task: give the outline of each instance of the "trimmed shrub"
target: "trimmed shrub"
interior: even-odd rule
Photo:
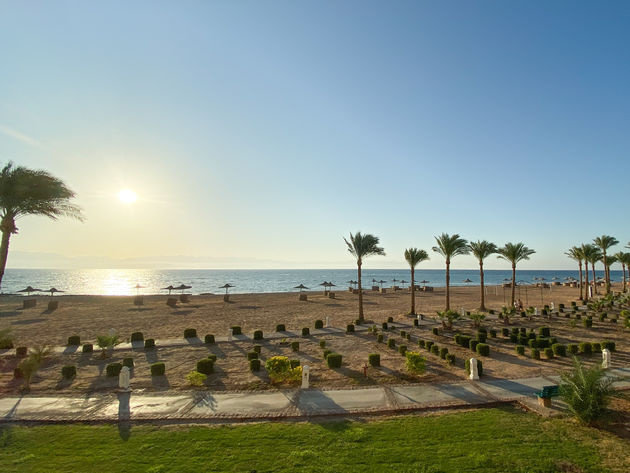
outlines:
[[[476,351],[479,355],[484,356],[489,356],[490,352],[490,348],[488,344],[484,343],[478,343],[476,347]]]
[[[123,367],[133,368],[134,366],[134,361],[133,357],[124,357],[122,363]]]
[[[253,339],[256,340],[262,340],[263,338],[263,331],[261,330],[255,330],[253,334]]]
[[[432,354],[439,355],[439,348],[440,348],[437,344],[433,344],[430,350]]]
[[[406,333],[405,338],[406,340],[410,340],[411,339],[411,335],[410,333]]]
[[[461,345],[461,334],[458,333],[454,335],[454,340],[456,344]]]
[[[242,331],[241,326],[238,326],[234,325],[236,326],[231,326],[230,328],[232,331],[232,335],[241,335],[242,333]]]
[[[296,381],[301,378],[302,371],[302,367],[291,368],[289,357],[281,356],[274,356],[266,360],[265,364],[265,368],[267,371],[272,382]]]
[[[530,340],[528,336],[520,334],[517,338],[517,343],[520,344],[524,345],[528,344]]]
[[[510,342],[514,343],[518,343],[519,338],[518,335],[512,334],[510,334]]]
[[[360,319],[355,319],[355,320],[354,324],[356,325],[360,325],[364,322]]]
[[[292,352],[296,352],[299,351],[299,343],[298,341],[294,341],[290,344]]]
[[[186,376],[187,381],[188,381],[191,386],[203,386],[204,382],[206,381],[207,377],[205,374],[200,373],[195,370],[191,370]]]
[[[387,322],[383,322],[382,325],[382,329],[384,330],[388,330],[388,324]]]
[[[378,343],[382,343],[383,341],[383,334],[378,334],[377,337],[377,341]]]
[[[308,337],[310,334],[310,329],[307,327],[303,327],[301,331],[302,338],[303,337]]]
[[[322,354],[323,354],[323,358],[326,359],[328,355],[328,354],[333,353],[332,350],[327,349],[325,350],[324,350]]]
[[[445,359],[446,359],[446,355],[448,354],[448,348],[446,347],[442,347],[441,349],[440,347],[439,354],[440,358]]]
[[[419,325],[419,321],[416,317],[414,320],[413,318],[413,326],[418,327]]]
[[[387,322],[389,323],[393,323],[394,321],[393,317],[391,315],[389,318],[388,316]]]
[[[406,354],[407,350],[407,346],[405,345],[400,345],[398,348],[399,353],[404,356]]]
[[[254,345],[252,350],[258,354],[260,354],[262,350],[262,346],[260,345]]]
[[[405,330],[401,330],[400,332],[400,336],[404,338],[406,336],[406,332]]]
[[[550,335],[550,331],[549,327],[544,326],[539,328],[539,333],[541,337],[549,337]]]
[[[615,342],[611,341],[602,341],[601,344],[601,348],[603,349],[607,349],[612,352],[615,352],[616,350],[616,346]]]
[[[488,312],[490,315],[494,315],[495,313],[494,309],[489,309]]]
[[[196,329],[192,328],[188,328],[184,330],[184,337],[185,339],[192,338],[196,338],[197,336],[197,334]]]
[[[150,369],[151,375],[152,377],[157,376],[161,376],[165,374],[165,363],[163,362],[157,362],[150,365]]]
[[[275,331],[278,332],[282,332],[286,331],[286,329],[285,324],[277,324],[275,328]]]
[[[131,342],[140,341],[144,341],[144,337],[142,332],[135,332],[131,334],[130,340]]]
[[[119,375],[121,370],[122,370],[122,364],[119,362],[113,362],[115,363],[111,363],[106,366],[106,375],[110,377],[114,377]]]
[[[583,323],[584,327],[589,328],[591,328],[593,323],[592,320],[592,318],[588,317],[587,318],[583,320]]]
[[[432,329],[432,333],[437,336],[439,335],[439,328],[437,327],[433,327]]]
[[[16,357],[21,358],[26,357],[28,349],[24,346],[21,346],[16,348]]]
[[[526,335],[527,333],[527,329],[525,327],[521,327],[519,330],[519,333],[522,335]]]
[[[536,348],[532,348],[531,351],[531,358],[538,360],[540,360],[540,350]]]
[[[355,330],[355,328],[354,324],[348,324],[346,328],[346,333],[353,333]]]
[[[591,355],[592,353],[592,345],[588,342],[583,342],[579,344],[579,349],[581,354],[587,355]]]
[[[483,365],[481,361],[482,360],[477,360],[477,367],[478,375],[481,377],[483,373]],[[468,375],[470,375],[470,358],[466,358],[465,363],[465,370]]]
[[[155,340],[151,338],[147,339],[145,339],[144,344],[145,351],[147,349],[154,349],[155,347]]]
[[[387,345],[390,348],[395,348],[396,344],[394,339],[392,338],[388,338]]]
[[[476,348],[479,343],[477,340],[470,340],[469,343],[469,347],[472,351],[476,351]]]
[[[418,341],[418,346],[421,348],[425,348],[425,341],[426,340],[420,339]]]
[[[314,326],[315,329],[322,329],[323,327],[323,321],[318,319],[318,320],[315,321]]]
[[[198,361],[196,367],[197,372],[199,372],[207,375],[213,373],[214,371],[214,363],[213,359],[205,358]]]
[[[523,356],[525,353],[525,346],[521,345],[516,345],[515,350],[517,354]]]
[[[598,342],[592,342],[591,344],[591,348],[593,353],[600,353],[602,350],[601,344]]]
[[[472,339],[470,336],[466,335],[461,335],[460,338],[460,345],[465,348],[469,348],[471,339]]]
[[[327,355],[326,360],[328,367],[332,369],[336,368],[340,368],[342,364],[342,355],[337,353],[331,353]]]
[[[426,368],[426,358],[422,356],[419,352],[414,352],[410,351],[406,353],[406,367],[409,372],[415,374],[420,374],[425,372]]]
[[[83,345],[82,350],[83,353],[92,353],[93,351],[93,344],[89,343]]]
[[[490,329],[489,332],[491,338],[496,338],[497,336],[497,330],[493,329]]]
[[[213,361],[213,363],[216,363],[217,357],[217,355],[215,354],[210,354],[206,357],[209,359]]]
[[[555,344],[558,343],[557,337],[549,337],[549,345],[550,347]]]
[[[206,334],[204,338],[204,343],[207,344],[214,344],[215,342],[215,336],[212,334]]]
[[[254,351],[252,351],[247,353],[247,358],[248,360],[257,359],[258,357],[258,353]]]
[[[78,335],[73,335],[69,337],[68,336],[67,345],[70,346],[76,346],[80,345],[80,336]]]
[[[519,328],[517,327],[513,327],[510,332],[512,335],[516,335],[518,336],[520,332]]]
[[[510,335],[509,329],[507,328],[502,328],[502,336],[507,337]]]
[[[447,363],[447,364],[451,365],[455,363],[456,358],[454,354],[448,353],[445,355],[445,359]]]
[[[567,356],[567,347],[562,344],[556,343],[554,344],[553,344],[551,348],[552,348],[554,355],[563,357]]]
[[[544,353],[546,358],[549,359],[554,358],[554,354],[552,348],[548,347],[546,348],[544,348]]]
[[[368,355],[368,361],[369,365],[375,367],[379,367],[380,365],[380,354],[376,353],[372,353]]]
[[[531,339],[529,340],[528,341],[528,346],[531,348],[538,348],[538,343],[536,339]]]
[[[75,377],[77,372],[76,367],[75,365],[65,365],[67,366],[63,366],[61,370],[61,374],[64,379],[71,379]]]
[[[477,341],[480,343],[485,343],[487,340],[487,333],[481,331],[477,333]]]
[[[575,355],[579,353],[579,346],[576,344],[568,344],[567,347],[567,352],[573,355]]]
[[[261,362],[260,359],[252,359],[250,360],[249,361],[249,365],[250,371],[254,372],[259,371],[261,366]]]
[[[537,337],[536,342],[537,340],[537,347],[542,349],[550,347],[550,340],[547,338],[545,338]]]
[[[296,368],[300,366],[300,360],[298,359],[290,359],[289,362],[292,369]]]
[[[425,341],[425,347],[429,352],[431,348],[434,343],[433,341]]]

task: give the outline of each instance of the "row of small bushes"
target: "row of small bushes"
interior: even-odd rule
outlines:
[[[106,375],[110,377],[118,376],[122,370],[123,366],[132,367],[134,366],[133,362],[133,358],[125,358],[122,363],[120,362],[109,363],[106,367]],[[162,362],[157,362],[150,365],[151,376],[161,376],[165,374],[165,364]],[[76,375],[76,369],[75,372]]]

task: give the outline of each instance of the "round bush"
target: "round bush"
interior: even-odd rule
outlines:
[[[122,363],[123,367],[133,368],[134,366],[134,361],[133,357],[124,357]]]
[[[432,341],[425,341],[425,348],[429,351],[430,351],[432,346],[433,346],[434,342]]]
[[[377,341],[378,343],[382,343],[383,341],[383,334],[378,334],[377,337]]]
[[[144,344],[144,348],[147,349],[154,349],[155,347],[155,340],[151,338],[147,339],[145,339]]]
[[[489,332],[491,338],[496,338],[497,336],[497,330],[493,329],[492,328]]]
[[[295,352],[299,351],[299,342],[297,341],[293,341],[290,346],[292,351]]]
[[[346,328],[346,333],[353,333],[355,330],[355,326],[352,324],[348,324]]]
[[[382,325],[382,329],[384,330],[388,330],[388,324],[387,322],[383,322]]]
[[[447,364],[451,365],[455,363],[455,359],[456,359],[455,355],[450,353],[448,353],[445,355],[445,359],[447,363]]]
[[[236,326],[231,326],[230,328],[232,332],[232,335],[241,335],[242,333],[242,331],[241,326],[238,326],[234,325]]]
[[[76,366],[72,365],[65,365],[67,366],[63,366],[61,370],[61,374],[64,379],[71,379],[75,377],[76,375],[77,369],[76,371]]]
[[[407,350],[407,346],[405,345],[400,345],[398,348],[399,353],[404,356],[406,354]]]
[[[132,333],[130,338],[131,342],[140,341],[144,341],[144,337],[142,332],[136,332]]]
[[[282,332],[286,331],[286,328],[284,324],[277,324],[275,330],[277,332]]]
[[[430,350],[432,354],[439,355],[439,351],[440,347],[438,345],[434,344],[433,343]]]
[[[150,368],[151,374],[151,376],[161,376],[165,374],[165,364],[162,362],[157,362],[152,364],[151,364]]]
[[[576,344],[568,344],[567,346],[567,350],[569,354],[575,355],[579,353],[579,346]]]
[[[420,348],[424,348],[425,346],[425,341],[423,339],[419,339],[417,343]]]
[[[545,358],[550,359],[554,357],[553,349],[549,347],[545,348],[544,349]]]
[[[89,343],[83,345],[82,350],[83,353],[89,353],[93,352],[93,344]]]
[[[387,345],[390,348],[395,348],[396,344],[394,339],[392,338],[388,338]]]
[[[196,329],[190,328],[188,328],[184,330],[184,337],[185,339],[192,338],[196,338],[197,336],[197,334]]]
[[[68,336],[67,345],[70,346],[76,346],[80,345],[80,339],[79,335],[73,335],[69,337]]]
[[[387,322],[392,323],[394,322],[394,320],[392,316],[390,316],[389,318],[388,316]]]
[[[525,353],[525,346],[521,345],[516,345],[515,350],[517,354],[523,356]]]
[[[446,355],[448,354],[448,348],[446,347],[442,347],[441,349],[440,347],[439,354],[440,358],[445,359],[446,359]]]
[[[337,353],[330,353],[326,358],[327,364],[329,368],[340,368],[342,364],[342,355]]]
[[[253,359],[249,360],[249,367],[252,372],[259,371],[261,366],[261,362],[260,359]]]
[[[379,367],[380,365],[380,354],[376,353],[372,353],[368,355],[368,361],[369,365],[375,367]]]
[[[263,331],[261,330],[255,330],[253,334],[253,339],[256,340],[262,340],[263,338]]]
[[[476,351],[476,348],[479,342],[476,340],[470,340],[469,343],[469,347],[472,351]]]
[[[532,348],[531,351],[531,358],[538,360],[540,360],[540,350],[536,348]]]
[[[212,360],[213,363],[216,363],[217,357],[217,355],[215,354],[210,354],[206,357],[211,360]]]
[[[484,343],[478,343],[476,347],[476,351],[479,355],[484,356],[489,356],[490,352],[490,348],[488,344]]]
[[[587,356],[592,354],[592,345],[588,342],[583,342],[579,344],[579,350],[581,354],[587,355]]]
[[[323,321],[318,319],[318,320],[315,321],[314,326],[315,329],[322,329],[323,327]]]
[[[252,351],[247,353],[247,359],[250,360],[259,358],[258,355],[258,353],[254,351]]]
[[[304,337],[308,337],[310,334],[310,329],[307,327],[303,327],[301,331],[301,335]]]
[[[214,361],[208,358],[205,358],[198,361],[196,367],[197,372],[202,373],[207,375],[213,373],[214,371]]]
[[[118,376],[119,375],[121,370],[122,370],[122,364],[118,362],[113,362],[115,363],[111,363],[106,366],[106,375],[110,377]]]
[[[215,342],[215,336],[212,334],[206,334],[204,338],[204,343],[207,344],[214,344]]]
[[[567,348],[566,346],[562,344],[556,343],[557,344],[553,344],[551,348],[552,348],[554,355],[559,356],[563,356],[561,357],[567,356]]]

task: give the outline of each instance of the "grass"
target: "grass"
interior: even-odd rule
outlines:
[[[410,416],[365,422],[353,421],[290,424],[270,423],[234,426],[133,426],[130,432],[120,431],[116,425],[100,425],[0,426],[0,462],[3,472],[97,471],[118,472],[128,471],[157,473],[187,471],[224,472],[370,472],[393,471],[404,473],[471,472],[590,472],[629,471],[626,456],[617,452],[627,451],[628,443],[611,435],[577,424],[569,419],[545,419],[509,408],[481,410],[437,416],[418,417]]]

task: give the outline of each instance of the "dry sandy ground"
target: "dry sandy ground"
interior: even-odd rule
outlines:
[[[165,306],[166,296],[145,296],[145,305],[138,310],[127,297],[65,296],[59,298],[60,308],[52,313],[43,311],[47,298],[40,298],[38,308],[21,310],[21,297],[0,298],[0,328],[12,326],[17,345],[34,346],[40,344],[64,345],[69,335],[78,334],[83,342],[94,341],[97,335],[106,333],[112,328],[125,340],[135,331],[142,331],[146,338],[181,338],[186,327],[196,328],[201,339],[207,333],[226,335],[230,325],[241,325],[247,335],[260,328],[266,333],[273,332],[277,323],[286,323],[287,329],[297,331],[302,327],[313,327],[314,321],[329,316],[334,326],[343,327],[357,318],[357,295],[337,291],[335,300],[326,298],[320,293],[310,293],[308,302],[299,302],[296,293],[233,295],[231,303],[224,303],[221,296],[193,296],[191,302],[174,309]],[[411,376],[406,372],[404,357],[366,333],[300,338],[300,351],[295,353],[281,340],[262,340],[261,359],[279,354],[298,359],[311,367],[311,382],[314,387],[348,387],[373,384],[400,383],[451,382],[464,379],[463,360],[473,355],[471,351],[458,346],[453,341],[453,331],[434,336],[430,329],[441,325],[430,320],[426,325],[411,329],[412,341],[403,340],[398,329],[385,334],[415,350],[420,350],[427,358],[427,370],[424,376]],[[134,388],[147,390],[190,389],[184,376],[195,368],[196,362],[210,353],[217,354],[216,372],[208,377],[206,384],[212,390],[273,389],[264,370],[254,374],[249,371],[246,355],[253,347],[253,342],[235,341],[210,346],[117,351],[112,358],[102,359],[99,353],[62,355],[49,359],[33,381],[32,392],[79,392],[106,391],[115,388],[117,380],[102,375],[107,363],[131,356],[135,362],[132,381]],[[499,330],[498,338],[489,340],[492,355],[484,360],[484,374],[489,377],[514,378],[556,373],[570,365],[569,357],[538,361],[516,355],[513,344],[500,335],[503,322],[491,315],[483,325]],[[630,346],[627,333],[621,325],[595,319],[593,329],[585,329],[579,321],[562,317],[529,320],[521,317],[512,320],[512,326],[536,328],[546,324],[561,343],[609,340],[617,341],[614,363],[630,363]],[[404,314],[409,311],[409,292],[403,291],[392,294],[365,293],[365,318],[379,324],[391,316],[399,323],[411,324],[411,319]],[[0,391],[16,393],[20,385],[11,375],[18,360],[12,355],[0,357]],[[452,288],[451,307],[471,310],[478,305],[478,288]],[[424,314],[431,315],[444,306],[444,289],[437,289],[433,294],[417,293],[417,306]],[[417,338],[434,341],[456,355],[456,364],[448,367],[443,360],[416,345]],[[543,292],[544,301],[567,304],[577,296],[577,289],[555,287]],[[324,338],[328,348],[343,355],[344,363],[342,369],[332,370],[326,367],[319,343]],[[503,306],[503,289],[489,288],[486,306],[497,309]],[[62,381],[60,374],[61,365],[77,364],[78,377],[71,381]],[[166,362],[166,376],[151,379],[149,365],[157,360]],[[368,368],[366,378],[363,369],[369,353],[381,353],[381,368]],[[464,333],[474,333],[469,320],[458,321],[454,330]],[[540,302],[540,289],[530,288],[528,294],[530,306]],[[599,356],[593,355],[592,362],[599,361]],[[504,295],[509,299],[509,289]]]

